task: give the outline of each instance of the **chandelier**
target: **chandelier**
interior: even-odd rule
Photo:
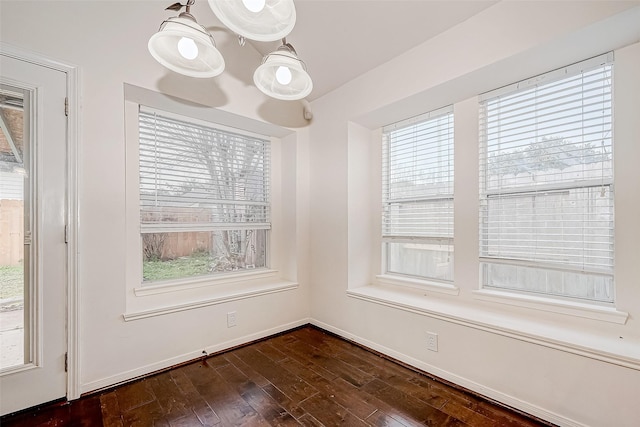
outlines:
[[[277,50],[266,55],[255,71],[253,78],[256,87],[268,96],[283,100],[296,100],[305,98],[311,92],[313,85],[304,63],[299,58],[293,46],[286,41],[286,37],[294,27],[296,19],[296,13],[293,0],[208,0],[209,6],[221,22],[240,37],[241,45],[247,39],[263,42],[282,40],[282,44]],[[188,76],[199,78],[210,78],[221,74],[225,68],[225,60],[216,46],[214,38],[203,26],[199,24],[191,13],[191,7],[196,0],[187,0],[186,4],[176,3],[165,9],[179,12],[184,9],[178,16],[169,18],[162,23],[158,32],[152,35],[148,44],[149,53],[161,64],[172,71]]]

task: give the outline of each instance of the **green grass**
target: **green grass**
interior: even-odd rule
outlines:
[[[159,261],[145,261],[143,264],[143,281],[152,281],[167,280],[207,274],[209,272],[211,264],[211,260],[207,253],[197,253],[187,257],[183,257],[173,260]]]
[[[23,296],[24,292],[24,276],[22,264],[17,266],[0,266],[0,299],[4,299]]]

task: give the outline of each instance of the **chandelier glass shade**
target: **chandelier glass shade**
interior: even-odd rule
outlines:
[[[275,51],[269,54],[264,58],[262,63],[256,70],[253,77],[254,83],[258,89],[267,95],[274,98],[284,100],[296,100],[301,99],[309,95],[313,88],[312,80],[306,70],[306,66],[297,56],[296,52],[290,44],[285,43]]]
[[[296,23],[296,13],[293,0],[208,0],[209,6],[222,23],[235,33],[248,39],[264,42],[282,39],[290,33]]]
[[[216,47],[212,37],[189,13],[182,13],[177,17],[172,17],[163,22],[159,31],[150,38],[148,45],[149,52],[158,62],[167,68],[178,73],[192,77],[203,78],[214,77],[222,73],[225,67],[225,62],[223,57]]]

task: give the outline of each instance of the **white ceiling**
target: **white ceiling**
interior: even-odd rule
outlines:
[[[314,83],[314,89],[308,99],[314,100],[375,67],[382,64],[456,25],[496,3],[498,1],[471,0],[296,0],[297,24],[286,40],[296,49],[299,56],[305,63]],[[268,43],[250,42],[263,56],[276,49],[280,43],[276,42]]]

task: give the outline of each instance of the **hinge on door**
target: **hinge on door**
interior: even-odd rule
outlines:
[[[65,97],[64,106],[65,116],[69,117],[68,116],[69,114],[69,102],[68,97]]]
[[[68,225],[65,225],[64,230],[64,242],[67,243],[68,243],[68,232],[69,228]]]
[[[65,353],[64,366],[64,371],[67,372],[68,372],[68,353]]]

